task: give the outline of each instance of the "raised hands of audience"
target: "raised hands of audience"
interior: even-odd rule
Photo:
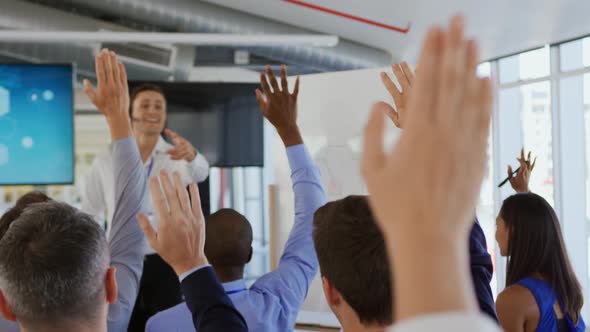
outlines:
[[[167,150],[166,153],[170,155],[172,160],[185,160],[191,162],[195,159],[197,155],[197,151],[195,147],[186,139],[175,132],[168,128],[165,129],[165,133],[172,141],[174,145],[174,148]]]
[[[286,69],[285,65],[281,65],[281,85],[280,87],[274,74],[270,66],[267,66],[266,73],[261,73],[260,76],[262,91],[256,88],[256,95],[262,115],[275,127],[286,147],[303,143],[297,122],[297,99],[299,91],[299,77],[297,77],[294,88],[292,93],[289,92]]]
[[[394,122],[395,126],[401,129],[404,124],[405,114],[407,109],[414,79],[414,74],[406,61],[401,63],[392,65],[392,71],[402,88],[401,92],[386,72],[381,72],[381,78],[385,87],[392,97],[397,110],[389,104],[383,102],[381,106],[380,106],[388,117]]]
[[[111,131],[111,136],[113,141],[127,137],[132,136],[131,124],[128,113],[129,109],[129,94],[126,70],[124,66],[118,59],[114,52],[103,49],[95,58],[97,85],[97,89],[94,88],[89,80],[84,80],[84,90],[91,101],[106,118]]]
[[[515,175],[511,166],[509,165],[507,170],[510,183],[512,187],[516,192],[520,193],[529,192],[529,183],[530,175],[534,168],[536,163],[536,157],[531,163],[531,153],[530,150],[526,158],[524,154],[524,148],[522,148],[520,158],[517,159],[520,165],[520,167]]]
[[[201,208],[199,192],[195,183],[191,183],[189,187],[191,200],[177,172],[173,173],[173,180],[170,179],[166,171],[162,170],[159,177],[150,178],[150,191],[157,214],[157,231],[152,227],[147,216],[141,212],[138,216],[140,225],[150,245],[174,270],[178,276],[195,268],[208,264],[204,253],[205,237],[205,229],[204,218]],[[162,193],[161,187],[165,190]]]
[[[430,29],[424,42],[418,65],[420,70],[414,81],[414,91],[410,96],[402,123],[404,130],[393,150],[384,154],[384,105],[380,103],[375,105],[365,130],[362,164],[362,172],[370,194],[370,201],[387,242],[393,273],[396,306],[395,316],[398,321],[430,313],[457,311],[477,311],[469,274],[467,238],[485,170],[487,139],[492,107],[492,90],[489,78],[477,78],[478,48],[475,41],[465,39],[463,32],[463,18],[454,16],[448,30],[436,27]]]

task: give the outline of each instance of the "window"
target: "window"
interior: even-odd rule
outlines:
[[[514,87],[501,89],[499,95],[502,111],[521,123],[522,146],[526,151],[530,151],[538,157],[535,169],[530,180],[530,189],[543,197],[554,207],[554,191],[552,171],[553,167],[552,150],[552,122],[550,81],[543,81],[536,83],[519,85]],[[509,159],[514,170],[518,167],[516,155]],[[520,146],[516,147],[512,146],[512,151],[520,151]]]
[[[538,157],[535,169],[530,180],[530,189],[545,198],[555,209],[560,219],[562,231],[572,265],[585,293],[585,297],[590,296],[590,105],[590,37],[565,43],[548,46],[497,60],[490,64],[499,89],[497,96],[494,138],[496,156],[495,171],[505,175],[507,163],[517,167],[516,155],[522,146]],[[514,193],[508,188],[494,189],[495,196],[499,198],[495,203],[495,211],[499,211],[501,200]],[[497,257],[496,274],[499,287],[503,288],[505,273],[501,258]],[[590,317],[590,308],[584,307],[582,314],[587,321]],[[498,182],[504,177],[496,176]],[[492,241],[488,236],[488,244]]]
[[[552,143],[552,117],[551,113],[550,82],[542,82],[533,84],[525,85],[520,87],[522,101],[521,116],[523,131],[523,145],[525,150],[532,151],[534,155],[538,156],[535,170],[532,174],[530,181],[530,189],[541,195],[554,207],[553,186],[553,176]]]
[[[559,45],[560,53],[560,68],[562,72],[570,71],[590,66],[590,37],[586,37],[588,38],[581,39]]]
[[[507,83],[549,76],[550,72],[550,50],[548,46],[542,48],[505,58],[499,60],[500,74],[499,72],[500,83]]]

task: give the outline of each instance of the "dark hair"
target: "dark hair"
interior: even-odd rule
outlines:
[[[40,191],[31,191],[18,199],[15,205],[4,213],[0,218],[0,241],[13,221],[16,220],[29,205],[36,203],[46,202],[52,199]]]
[[[242,267],[250,261],[251,257],[251,249],[253,238],[252,229],[250,224],[246,217],[232,209],[221,209],[206,218],[206,232],[205,253],[210,263],[215,267]]]
[[[92,217],[64,203],[48,201],[29,205],[10,226],[0,242],[0,286],[12,310],[22,324],[32,330],[49,323],[56,327],[65,326],[72,320],[95,322],[100,311],[99,307],[104,298],[104,278],[108,265],[108,246],[104,232]]]
[[[148,83],[144,83],[137,86],[132,89],[130,93],[129,115],[131,119],[132,117],[132,113],[134,100],[137,98],[140,93],[147,91],[152,91],[161,94],[164,98],[165,96],[163,89],[157,85]]]
[[[564,243],[558,218],[554,210],[545,199],[535,193],[524,193],[511,196],[504,201],[500,211],[500,215],[507,227],[509,234],[506,285],[510,286],[522,279],[538,273],[548,282],[556,293],[558,299],[571,319],[577,324],[583,303],[583,297],[580,285],[571,266]]]
[[[322,276],[328,279],[333,286],[340,292],[346,301],[358,315],[361,322],[367,325],[389,325],[393,323],[392,304],[392,288],[390,272],[384,238],[374,219],[366,196],[349,196],[341,200],[331,202],[317,210],[314,216],[314,227],[313,236]]]

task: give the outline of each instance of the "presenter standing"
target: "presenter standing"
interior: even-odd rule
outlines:
[[[130,114],[133,130],[144,165],[147,177],[158,175],[161,169],[165,169],[171,174],[176,171],[180,173],[183,183],[187,185],[192,182],[202,182],[208,177],[209,165],[207,161],[189,141],[166,127],[166,99],[162,90],[158,86],[145,84],[135,88],[130,95]],[[152,315],[182,302],[178,278],[174,272],[151,248],[147,247],[144,267],[138,296],[129,327],[129,331],[144,331],[146,321]],[[82,199],[82,210],[90,214],[100,223],[106,222],[107,234],[110,238],[110,225],[114,208],[114,187],[117,180],[114,176],[110,151],[105,151],[97,156],[87,177]],[[91,100],[95,96],[90,83],[85,81],[85,91]],[[151,197],[146,197],[147,213],[153,212]],[[173,144],[167,143],[161,134],[168,136]]]

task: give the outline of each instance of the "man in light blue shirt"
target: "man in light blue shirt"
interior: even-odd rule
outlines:
[[[297,82],[291,95],[288,90],[285,67],[281,73],[281,90],[272,71],[267,67],[268,78],[273,88],[272,93],[266,77],[261,73],[261,81],[265,96],[258,89],[256,93],[263,115],[273,124],[286,147],[295,197],[295,221],[283,254],[276,270],[261,277],[248,289],[243,278],[243,268],[251,257],[252,234],[248,221],[235,211],[223,210],[208,219],[205,253],[220,279],[226,292],[245,319],[251,331],[287,331],[293,329],[298,312],[306,296],[309,286],[317,271],[318,264],[312,237],[312,222],[315,211],[326,203],[326,196],[321,183],[319,173],[304,145],[296,123],[296,105],[299,83]],[[194,331],[192,316],[185,303],[156,314],[147,322],[146,332],[171,331]]]

